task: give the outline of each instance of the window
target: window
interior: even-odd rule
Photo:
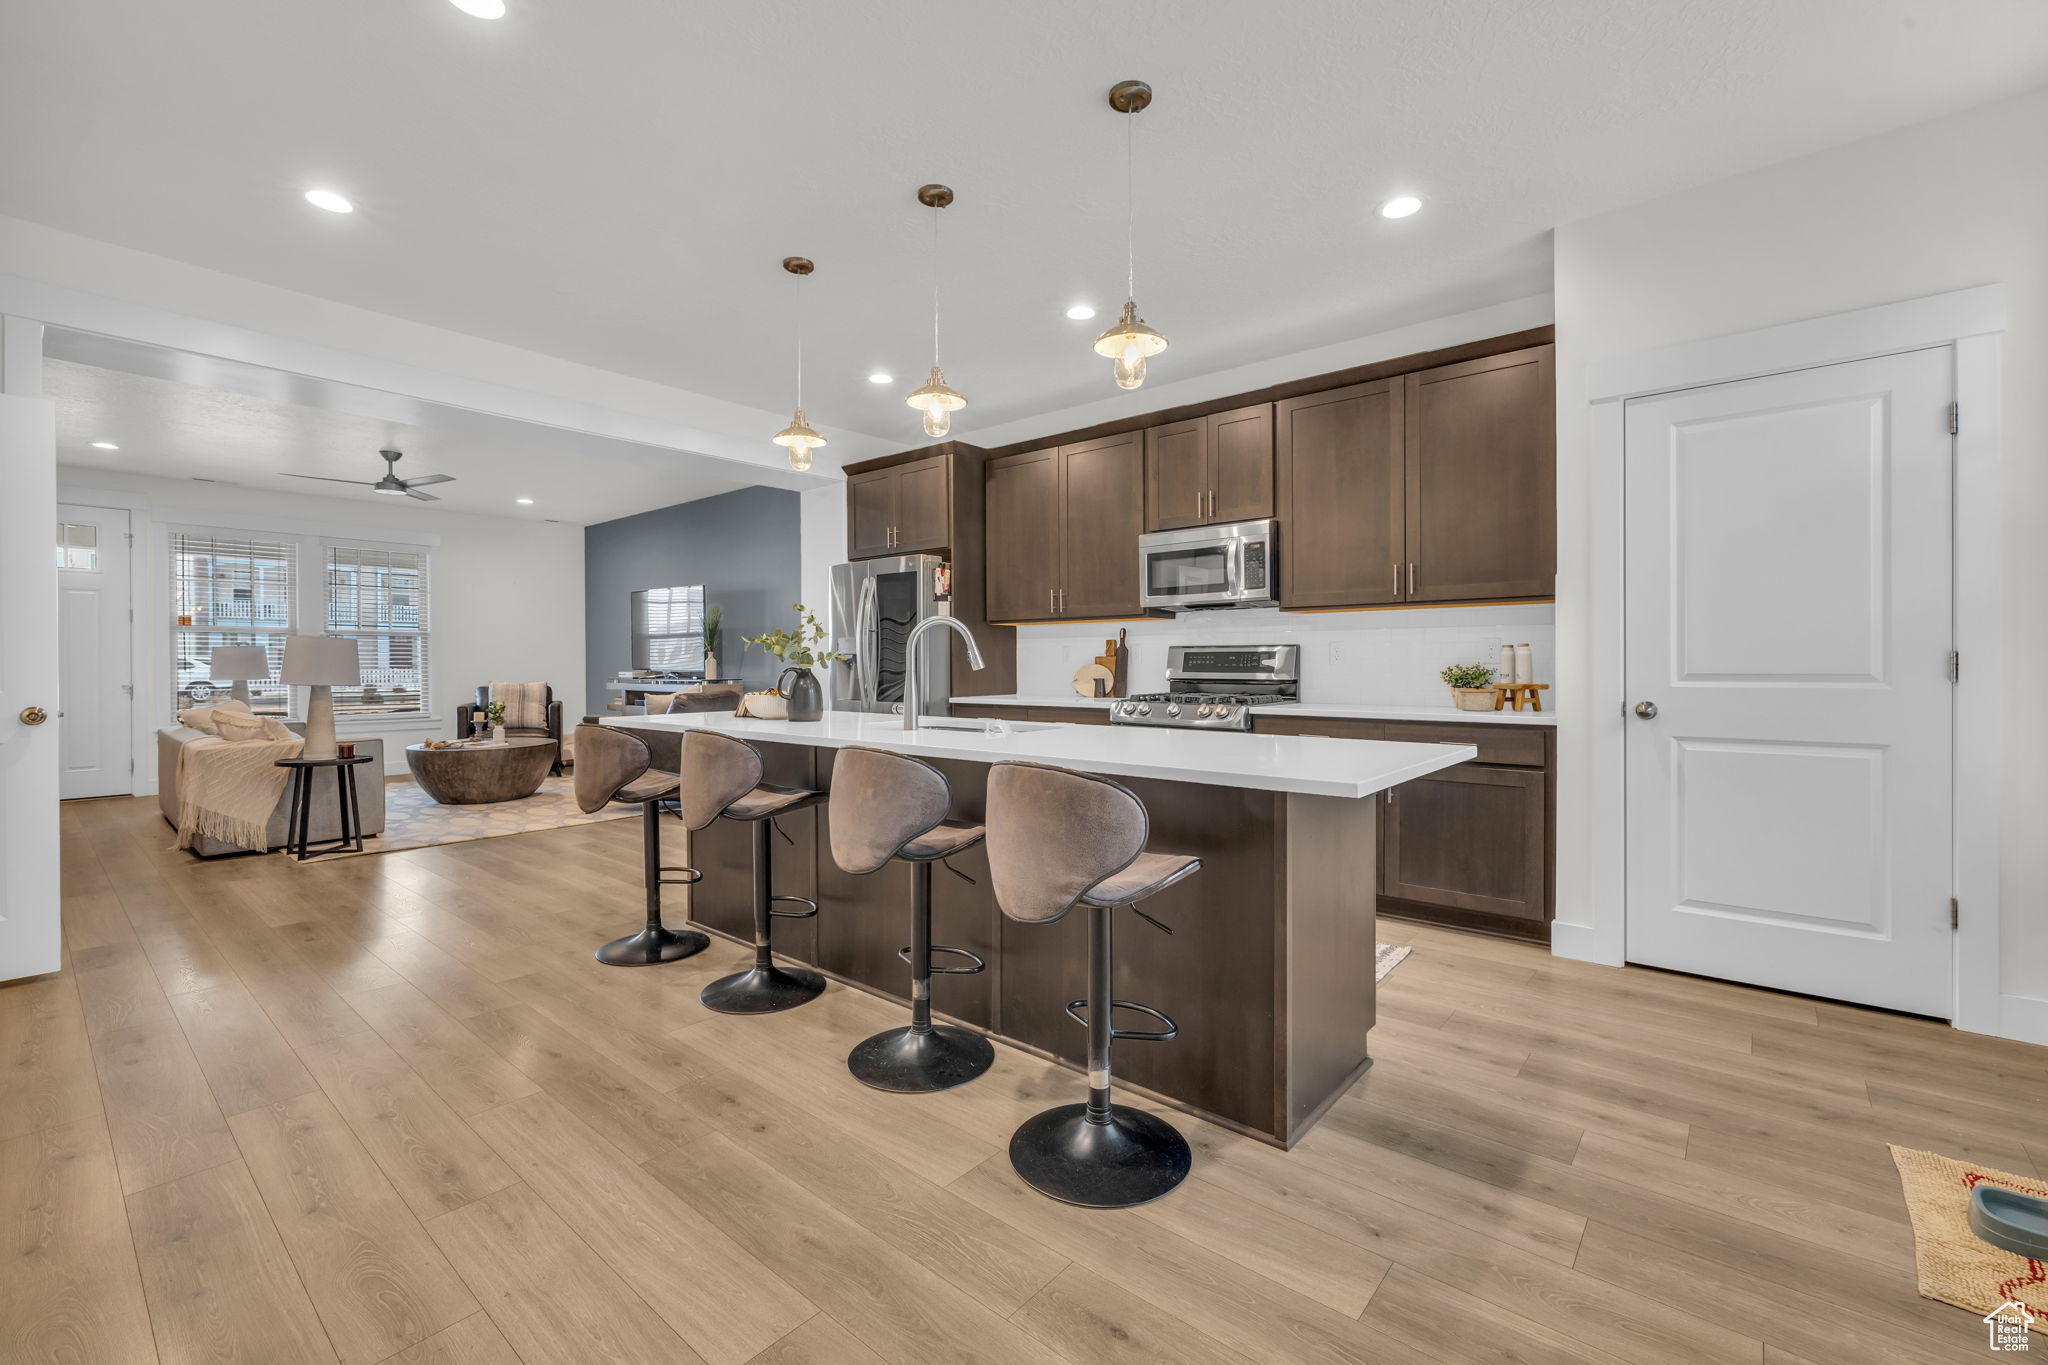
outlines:
[[[97,526],[90,524],[77,524],[58,522],[56,526],[56,563],[60,570],[98,571],[97,543]]]
[[[362,682],[358,688],[335,688],[334,703],[337,718],[426,713],[429,682],[429,553],[424,549],[330,543],[325,546],[325,626],[328,634],[352,638],[358,642]]]
[[[230,682],[212,677],[211,652],[219,646],[256,646],[264,648],[273,679],[250,681],[251,705],[258,713],[287,715],[291,689],[274,680],[280,670],[285,640],[293,631],[293,585],[297,545],[289,540],[231,533],[175,532],[171,536],[176,710],[208,703],[226,695]],[[76,542],[68,541],[64,553],[77,553]]]
[[[700,585],[638,590],[632,594],[632,657],[635,670],[692,673],[702,673],[704,659],[703,642],[704,588]]]

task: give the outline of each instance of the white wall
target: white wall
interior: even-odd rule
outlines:
[[[59,480],[68,500],[92,504],[92,489],[124,494],[119,506],[146,499],[147,509],[134,513],[135,549],[147,564],[143,593],[134,604],[138,619],[149,623],[149,653],[137,664],[136,693],[151,730],[172,720],[166,570],[156,529],[160,521],[199,522],[207,513],[352,528],[387,528],[434,535],[430,675],[435,726],[397,724],[369,730],[344,723],[344,738],[384,738],[387,772],[405,772],[403,747],[424,737],[453,735],[456,706],[471,699],[476,685],[493,680],[541,680],[553,684],[570,726],[584,715],[584,560],[582,527],[458,514],[370,497],[326,498],[183,480],[166,480],[59,466]],[[146,790],[155,790],[154,740],[138,756],[138,772],[147,774]]]
[[[2038,93],[1881,136],[1558,228],[1555,237],[1559,442],[1559,919],[1586,923],[1589,871],[1584,694],[1586,671],[1587,374],[1591,364],[1641,351],[1993,282],[2007,285],[2011,320],[2003,345],[2004,674],[2032,680],[2048,667],[2048,539],[2040,530],[2048,481],[2048,212],[2048,93]],[[2038,833],[2048,815],[2048,715],[2031,685],[2007,689],[2001,714],[2005,743],[2001,884],[2005,992],[2048,998],[2048,844]]]

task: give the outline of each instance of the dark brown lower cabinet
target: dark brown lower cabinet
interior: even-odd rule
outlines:
[[[1542,927],[1548,919],[1546,773],[1540,770],[1465,764],[1412,780],[1395,789],[1383,812],[1381,893],[1385,897],[1425,907],[1488,915]]]

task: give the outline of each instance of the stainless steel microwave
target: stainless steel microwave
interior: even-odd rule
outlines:
[[[1177,610],[1276,605],[1278,600],[1276,527],[1270,519],[1157,532],[1140,536],[1139,547],[1142,599],[1144,607]]]

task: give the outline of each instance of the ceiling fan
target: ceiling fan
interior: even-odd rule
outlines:
[[[385,449],[378,452],[388,465],[384,478],[373,482],[288,473],[284,476],[370,487],[375,493],[407,497],[428,501],[440,500],[434,495],[417,491],[422,486],[454,481],[454,476],[431,475],[409,480],[400,479],[395,472],[396,462],[403,457],[401,452],[394,449]]]

